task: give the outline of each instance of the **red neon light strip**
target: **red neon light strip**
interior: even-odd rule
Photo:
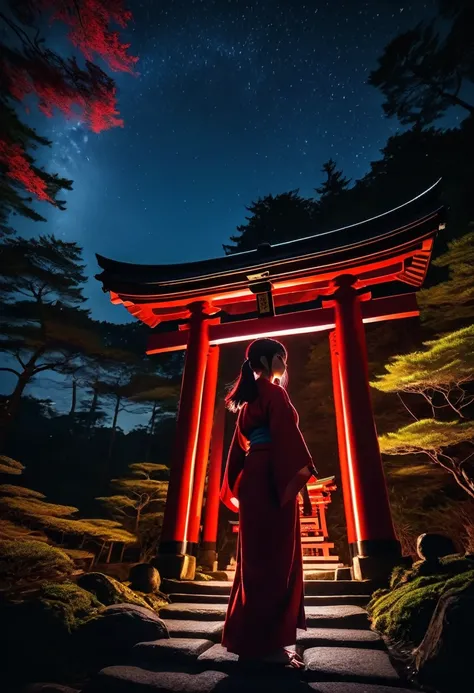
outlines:
[[[252,340],[264,336],[281,336],[330,330],[335,328],[333,308],[327,307],[270,317],[253,319],[210,325],[209,330],[210,344],[214,345]],[[419,311],[414,293],[363,301],[361,305],[363,322],[368,323],[419,316]],[[153,354],[187,349],[188,329],[175,332],[151,334],[148,343],[147,354]]]

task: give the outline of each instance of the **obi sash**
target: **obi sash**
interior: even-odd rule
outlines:
[[[271,436],[269,427],[263,426],[253,429],[249,435],[249,439],[250,447],[251,449],[254,445],[261,444],[267,444],[271,443]]]

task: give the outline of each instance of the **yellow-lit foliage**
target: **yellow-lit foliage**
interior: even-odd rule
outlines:
[[[0,540],[23,540],[27,539],[47,542],[48,539],[44,533],[39,530],[33,529],[13,522],[7,519],[0,519]]]
[[[385,367],[387,372],[377,377],[370,385],[375,388],[384,392],[412,392],[417,393],[429,390],[437,390],[444,393],[474,380],[474,325],[467,327],[426,342],[424,350],[394,357]]]
[[[474,232],[470,232],[462,237],[452,241],[448,247],[448,251],[435,260],[433,264],[438,267],[449,267],[449,280],[419,292],[418,300],[421,311],[421,317],[424,323],[434,327],[437,331],[468,322],[474,322]]]
[[[0,455],[0,474],[21,475],[25,467],[19,462],[9,457],[4,455]]]
[[[383,453],[391,455],[398,455],[428,453],[436,454],[442,452],[447,447],[474,440],[474,422],[466,422],[462,423],[457,421],[445,422],[432,419],[423,419],[401,428],[397,431],[385,434],[379,437],[380,448]]]
[[[0,541],[0,589],[9,590],[19,588],[25,584],[38,583],[44,580],[62,580],[73,574],[74,565],[70,558],[60,549],[39,541],[6,541]]]
[[[7,484],[2,484],[0,487],[0,496],[11,496],[16,497],[29,498],[41,500],[45,499],[45,495],[40,492],[25,487]]]
[[[0,498],[0,507],[12,512],[16,512],[20,515],[32,518],[53,517],[68,517],[79,511],[76,507],[59,505],[45,502],[36,498],[12,497],[4,496]]]

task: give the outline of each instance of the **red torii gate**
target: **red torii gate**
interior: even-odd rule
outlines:
[[[393,526],[369,392],[364,324],[419,315],[415,293],[392,294],[395,283],[418,289],[424,282],[436,234],[443,225],[443,210],[438,204],[439,182],[404,205],[372,219],[319,235],[213,259],[174,265],[134,265],[96,256],[103,271],[98,277],[114,304],[123,304],[130,313],[154,329],[149,339],[147,354],[187,350],[177,422],[175,448],[157,563],[163,577],[193,580],[197,554],[206,474],[208,481],[201,547],[201,562],[215,558],[223,445],[224,411],[221,403],[214,414],[220,345],[262,337],[329,331],[329,337],[344,507],[355,578],[361,579],[386,574],[400,558],[400,547]],[[383,286],[389,295],[373,298],[368,289]]]

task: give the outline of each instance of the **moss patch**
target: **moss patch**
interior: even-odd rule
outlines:
[[[228,581],[228,574],[224,571],[212,571],[200,570],[199,567],[196,571],[194,581]]]
[[[0,590],[14,591],[46,581],[63,580],[71,576],[74,570],[74,563],[64,552],[57,548],[40,541],[15,541],[5,540],[0,542]]]
[[[65,629],[70,633],[75,630],[83,623],[99,613],[104,607],[93,594],[80,587],[74,583],[68,582],[60,584],[52,583],[42,585],[39,599],[46,609],[51,609],[63,621]]]
[[[126,585],[113,578],[102,573],[88,573],[81,576],[78,580],[78,585],[84,589],[90,592],[103,604],[107,606],[115,604],[127,603],[148,608],[153,608],[145,597],[150,595],[139,594]]]
[[[446,591],[452,589],[465,589],[470,583],[474,582],[474,566],[472,562],[459,557],[449,557],[449,561],[444,558],[438,574],[417,576],[416,565],[406,581],[398,584],[391,590],[377,590],[368,606],[368,610],[374,628],[393,640],[416,646],[423,639],[439,598]]]

